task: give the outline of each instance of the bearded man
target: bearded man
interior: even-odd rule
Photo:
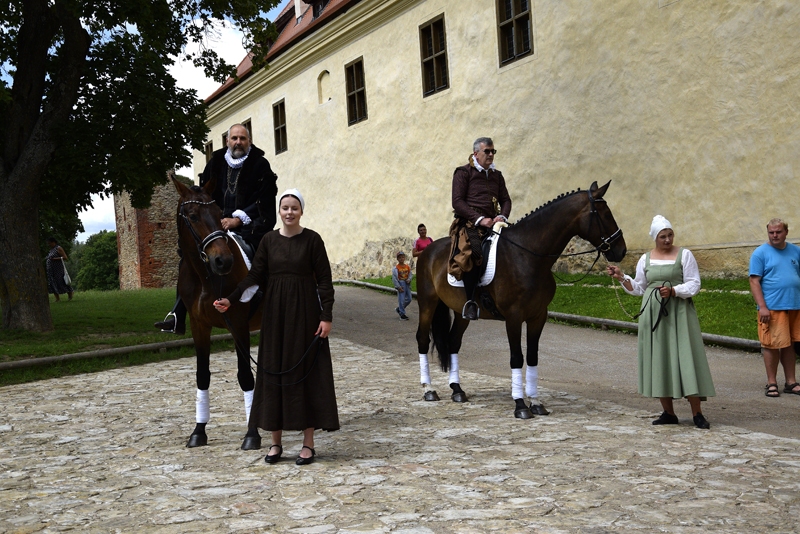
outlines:
[[[235,124],[229,128],[226,142],[227,147],[214,152],[200,177],[201,187],[213,177],[216,178],[216,186],[212,198],[222,211],[221,223],[223,230],[233,232],[249,257],[253,256],[263,235],[274,228],[276,221],[275,198],[277,194],[277,175],[273,172],[264,152],[252,144],[250,133],[243,124]],[[165,332],[181,335],[185,334],[186,308],[179,296],[172,310],[163,321],[155,322],[154,326]]]

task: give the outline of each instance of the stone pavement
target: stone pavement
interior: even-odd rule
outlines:
[[[272,467],[264,463],[265,447],[260,451],[239,451],[245,425],[241,396],[236,380],[233,353],[213,354],[209,447],[185,449],[185,441],[194,424],[194,360],[186,359],[0,388],[0,532],[215,532],[393,533],[562,532],[796,532],[800,513],[800,441],[713,424],[710,431],[697,430],[685,417],[680,426],[654,427],[649,422],[656,413],[634,412],[613,404],[544,389],[542,398],[553,414],[527,421],[513,419],[509,380],[461,372],[471,403],[450,403],[442,373],[433,373],[443,402],[422,402],[417,367],[403,364],[392,354],[336,339],[331,340],[342,430],[316,434],[317,463],[299,468],[293,461],[302,442],[299,432],[284,435],[285,459]]]

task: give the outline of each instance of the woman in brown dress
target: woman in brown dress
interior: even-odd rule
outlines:
[[[232,294],[215,302],[215,306],[221,313],[239,299],[244,290],[256,284],[264,288],[264,306],[254,398],[249,420],[249,428],[261,428],[271,432],[271,446],[265,459],[266,463],[276,463],[282,455],[282,431],[287,430],[303,430],[303,445],[296,460],[298,466],[314,462],[314,429],[332,430],[340,429],[328,337],[331,328],[334,294],[330,265],[323,241],[317,232],[300,226],[305,201],[299,191],[291,189],[282,194],[279,203],[279,216],[282,222],[282,229],[267,233],[260,243],[249,274]]]

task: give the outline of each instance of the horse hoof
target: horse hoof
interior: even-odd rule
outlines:
[[[203,446],[206,446],[208,439],[206,434],[192,434],[189,439],[187,443],[186,447],[191,448]]]
[[[424,395],[424,400],[427,401],[439,401],[440,399],[436,391],[426,391]]]
[[[451,395],[452,401],[455,402],[460,403],[467,402],[468,400],[466,394],[462,391],[458,392],[456,392]]]
[[[519,408],[515,409],[514,414],[515,418],[522,419],[531,419],[535,416],[534,415],[528,408]]]
[[[543,415],[545,416],[550,414],[550,412],[541,404],[531,404],[530,406],[530,410],[533,414],[538,415]]]
[[[261,448],[261,436],[246,436],[243,441],[241,446],[241,450],[257,450]]]

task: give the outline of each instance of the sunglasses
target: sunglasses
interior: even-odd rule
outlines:
[[[483,152],[486,155],[493,155],[497,153],[497,150],[495,149],[484,149]]]

